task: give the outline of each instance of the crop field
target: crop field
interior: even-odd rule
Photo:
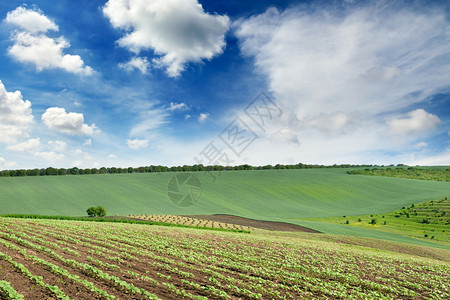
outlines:
[[[51,220],[34,220],[1,218],[0,224],[0,295],[7,299],[32,299],[58,298],[65,299],[99,298],[180,299],[286,299],[367,298],[375,299],[390,298],[414,299],[421,298],[443,299],[450,291],[450,267],[447,261],[429,259],[387,251],[373,251],[369,248],[347,247],[341,243],[284,236],[222,232],[202,231],[190,229],[140,225]]]
[[[168,197],[168,185],[172,178],[181,173],[153,173],[57,176],[0,178],[0,214],[26,214],[80,216],[85,216],[88,207],[101,205],[107,209],[109,215],[201,215],[226,214],[260,220],[288,222],[314,229],[322,232],[381,238],[416,243],[414,239],[407,240],[397,235],[350,226],[343,227],[338,224],[326,224],[319,222],[308,222],[293,218],[330,217],[349,215],[360,215],[390,212],[411,204],[450,196],[450,183],[374,176],[358,176],[346,174],[347,169],[304,169],[298,170],[228,171],[216,172],[217,181],[213,181],[210,175],[201,172],[195,173],[202,185],[201,197],[196,204],[188,207],[180,207],[172,203]]]
[[[209,228],[214,228],[235,230],[246,231],[254,230],[255,229],[248,226],[244,226],[235,224],[206,220],[188,217],[172,215],[147,215],[144,214],[140,215],[129,215],[128,217],[135,219],[140,219],[146,221],[151,221],[167,223],[198,227]]]

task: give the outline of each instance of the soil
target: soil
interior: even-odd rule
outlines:
[[[262,229],[273,231],[279,231],[302,232],[317,233],[321,233],[321,232],[305,227],[293,224],[286,223],[282,222],[266,221],[257,220],[230,215],[222,214],[217,214],[215,215],[183,215],[186,217],[208,220],[226,223],[252,227]]]

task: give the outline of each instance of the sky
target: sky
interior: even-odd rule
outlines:
[[[183,0],[23,1],[0,1],[0,169],[36,168],[55,167],[59,168],[132,167],[151,165],[217,164],[226,165],[249,164],[253,165],[309,163],[314,164],[373,164],[450,165],[450,4],[446,1],[267,1]]]

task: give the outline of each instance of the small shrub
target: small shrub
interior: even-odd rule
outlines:
[[[349,220],[345,220],[347,221],[344,223],[349,224],[350,223]]]
[[[362,221],[361,218],[358,218],[358,222],[361,222]]]
[[[430,219],[424,218],[423,219],[421,223],[428,224],[432,223],[431,222]]]
[[[383,225],[386,225],[388,223],[385,221],[384,220]]]
[[[372,220],[368,223],[373,225],[377,223],[376,219],[370,219]]]
[[[428,237],[428,234],[425,234],[424,237]]]

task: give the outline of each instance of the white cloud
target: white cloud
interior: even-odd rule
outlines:
[[[416,158],[406,163],[409,165],[434,166],[433,165],[438,166],[436,165],[445,166],[449,166],[450,164],[450,149],[447,149],[439,154],[431,155],[424,157]]]
[[[342,112],[337,112],[329,114],[320,114],[316,117],[310,120],[307,120],[305,126],[308,127],[312,127],[325,132],[337,132],[341,131],[346,127],[352,122],[350,117],[346,114]]]
[[[209,113],[200,113],[199,118],[198,116],[198,121],[201,122],[202,122],[206,121],[209,117]]]
[[[11,92],[7,92],[2,82],[0,80],[0,142],[7,143],[12,143],[16,142],[18,138],[28,137],[28,132],[30,129],[31,124],[33,124],[34,120],[32,113],[31,104],[28,100],[24,100],[20,92],[21,91]]]
[[[87,139],[83,144],[83,146],[91,146],[92,144],[92,139]]]
[[[43,15],[41,11],[37,10],[28,9],[24,7],[19,7],[12,11],[7,13],[6,22],[14,25],[18,27],[22,30],[32,33],[46,32],[50,30],[54,31],[58,31],[59,29],[57,25],[47,17]]]
[[[10,145],[5,148],[9,150],[21,152],[26,152],[31,154],[36,157],[51,161],[63,159],[65,157],[64,154],[53,152],[55,151],[42,151],[42,146],[39,138],[32,138],[24,142],[13,145]],[[56,148],[64,146],[60,143],[52,143],[48,143]],[[61,142],[60,140],[55,142]]]
[[[225,45],[224,37],[229,27],[229,20],[227,16],[206,13],[201,5],[195,0],[109,0],[103,8],[104,15],[108,17],[114,28],[127,30],[127,34],[118,41],[119,45],[126,48],[135,53],[145,50],[152,49],[159,58],[153,60],[156,66],[165,67],[168,75],[172,77],[179,76],[188,62],[199,62],[205,59],[209,60],[216,55],[221,54]]]
[[[389,10],[389,6],[378,7],[370,6],[348,11],[343,14],[334,14],[330,11],[318,10],[308,14],[299,7],[280,12],[273,8],[261,15],[235,23],[236,33],[240,40],[243,53],[255,58],[256,68],[269,78],[269,83],[278,99],[285,103],[290,102],[294,113],[301,119],[306,116],[313,117],[321,113],[368,111],[372,114],[387,112],[418,102],[448,84],[450,63],[446,57],[450,52],[449,24],[440,12],[427,13],[406,10]]]
[[[115,159],[117,158],[117,156],[113,154],[109,154],[108,157],[108,158]]]
[[[8,161],[7,162],[4,158],[0,157],[0,166],[3,166],[7,168],[12,168],[16,166],[16,163],[14,162]]]
[[[395,135],[404,136],[413,135],[421,133],[435,129],[441,122],[439,118],[435,115],[429,113],[422,109],[417,109],[407,113],[407,116],[402,118],[395,118],[391,119],[386,122],[389,129],[390,134]]]
[[[36,66],[37,71],[41,71],[45,69],[53,69],[58,68],[73,73],[83,75],[92,75],[94,71],[91,67],[85,66],[83,61],[79,55],[63,54],[64,49],[70,47],[69,42],[62,36],[55,38],[50,37],[46,35],[46,31],[58,31],[58,27],[54,22],[50,20],[39,10],[28,9],[24,7],[19,7],[8,13],[5,21],[18,27],[19,30],[13,32],[11,39],[14,43],[8,50],[9,54],[22,63],[30,63]]]
[[[138,117],[137,119],[138,123],[130,130],[130,136],[134,137],[141,136],[146,136],[150,134],[149,132],[153,130],[153,133],[162,125],[167,123],[166,118],[168,114],[165,110],[158,108],[153,108],[152,104],[146,104],[142,106],[142,110],[138,113]]]
[[[184,111],[189,109],[189,107],[184,103],[182,103],[170,102],[170,106],[166,109],[172,112],[177,110]]]
[[[50,141],[49,140],[48,145],[51,146],[54,151],[64,151],[67,147],[67,143],[63,141],[58,140],[56,141]]]
[[[137,150],[141,148],[146,148],[148,145],[148,140],[144,139],[127,139],[127,144],[129,148]]]
[[[125,63],[120,63],[118,64],[119,68],[123,69],[130,72],[131,71],[138,70],[143,74],[147,74],[150,65],[146,57],[143,58],[139,57],[134,57],[129,61]]]
[[[191,118],[192,116],[188,114],[186,115],[185,116],[185,120],[187,120]]]
[[[428,146],[429,145],[425,142],[421,142],[417,143],[414,147],[420,149]]]
[[[32,154],[35,156],[50,161],[60,160],[64,158],[65,156],[66,155],[59,153],[55,153],[54,151],[51,151],[47,152],[36,152]]]
[[[297,139],[297,134],[290,129],[288,128],[283,128],[271,134],[270,139],[273,143],[277,144],[284,143],[294,143],[298,144],[299,142],[298,137]]]
[[[377,156],[386,158],[383,153],[399,146],[392,143],[392,137],[381,134],[386,128],[386,117],[401,111],[407,111],[447,87],[450,79],[450,23],[443,12],[438,10],[416,10],[410,6],[399,7],[383,1],[383,5],[373,4],[353,6],[337,11],[330,5],[293,6],[283,11],[271,8],[262,14],[236,21],[233,25],[242,53],[254,60],[255,70],[267,79],[269,90],[284,113],[282,118],[275,126],[264,128],[269,135],[283,128],[288,128],[297,134],[300,144],[295,144],[294,138],[289,151],[283,151],[269,147],[262,153],[255,154],[251,159],[265,155],[267,159],[276,156],[282,161],[284,155],[298,161],[323,162],[352,161],[373,162]],[[391,129],[398,134],[414,134],[426,129],[430,130],[438,126],[438,117],[418,110],[414,115],[403,120],[391,122]],[[424,126],[418,129],[416,122]]]
[[[95,124],[93,124],[90,126],[84,123],[84,118],[83,114],[79,113],[72,113],[74,112],[66,113],[65,108],[53,107],[47,109],[45,113],[42,115],[42,119],[48,128],[62,133],[73,135],[92,135],[99,130],[97,130]]]
[[[87,153],[80,149],[76,149],[73,153],[78,156],[82,156],[81,155],[85,158],[84,159],[88,160],[92,160],[94,159],[93,156],[88,153]]]
[[[10,145],[6,147],[6,149],[15,151],[24,152],[35,152],[41,149],[41,145],[40,140],[39,138],[31,138],[33,139],[28,139],[27,141],[13,145]]]

